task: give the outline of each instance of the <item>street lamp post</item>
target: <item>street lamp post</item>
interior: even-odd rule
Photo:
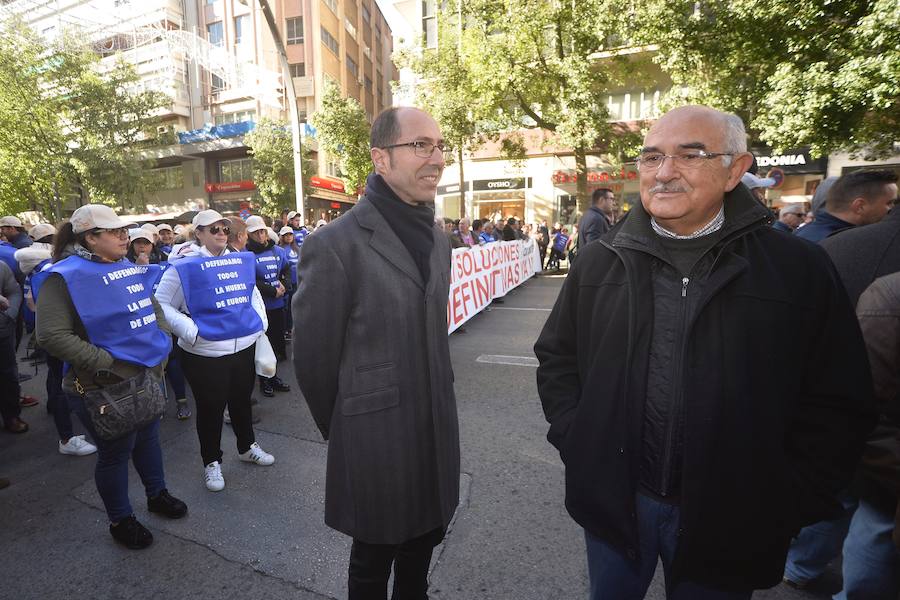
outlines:
[[[305,222],[303,184],[302,171],[299,115],[296,94],[285,48],[280,36],[274,16],[267,0],[258,0],[272,36],[279,56],[288,99],[294,162],[294,175],[296,194],[296,210],[301,217],[301,221]]]

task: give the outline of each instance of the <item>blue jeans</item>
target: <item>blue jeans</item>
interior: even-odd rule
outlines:
[[[829,563],[835,559],[840,553],[843,542],[849,528],[852,515],[857,505],[857,500],[848,492],[842,492],[838,497],[845,510],[844,515],[838,519],[820,522],[803,528],[791,544],[787,557],[784,574],[785,578],[797,583],[803,583],[816,579],[824,573]]]
[[[67,440],[74,435],[73,424],[71,417],[71,411],[67,397],[62,390],[63,370],[63,362],[48,354],[46,360],[48,370],[45,385],[47,396],[47,410],[52,414],[60,441]]]
[[[181,364],[182,350],[177,344],[177,338],[173,338],[173,347],[166,366],[166,375],[175,395],[175,400],[186,399],[186,388],[185,379]]]
[[[661,503],[638,493],[636,500],[636,508],[638,524],[639,554],[636,560],[630,560],[617,549],[585,531],[588,567],[590,580],[590,600],[639,600],[644,598],[655,573],[658,560],[662,559],[666,580],[670,578],[670,568],[675,555],[680,516],[678,506]],[[667,598],[675,600],[741,600],[751,598],[752,590],[744,592],[727,592],[684,581],[668,592]]]
[[[900,591],[900,553],[892,541],[891,536],[894,525],[894,515],[880,510],[875,506],[864,499],[860,499],[858,507],[853,515],[847,536],[843,546],[843,590],[834,596],[834,600],[896,600]]]
[[[162,462],[162,455],[159,437],[159,419],[155,420],[141,429],[115,440],[108,441],[97,436],[83,401],[79,396],[67,395],[71,407],[87,429],[98,449],[95,471],[95,482],[110,521],[115,524],[133,514],[128,494],[128,463],[130,457],[144,485],[147,497],[154,497],[166,488]]]

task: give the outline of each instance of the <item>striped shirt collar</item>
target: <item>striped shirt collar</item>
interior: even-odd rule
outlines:
[[[659,225],[654,217],[650,217],[651,225],[655,233],[660,236],[675,239],[695,239],[712,233],[722,228],[725,220],[724,215],[724,203],[714,218],[708,223],[697,231],[687,235],[680,235],[666,229]]]

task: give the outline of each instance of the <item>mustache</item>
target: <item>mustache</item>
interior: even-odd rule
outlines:
[[[659,183],[650,188],[649,193],[652,194],[659,193],[663,193],[686,192],[687,190],[679,184],[675,183]]]

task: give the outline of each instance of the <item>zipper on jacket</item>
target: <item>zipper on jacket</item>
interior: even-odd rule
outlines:
[[[666,426],[662,459],[662,467],[659,480],[659,493],[664,497],[668,495],[671,478],[672,460],[674,452],[673,448],[676,425],[680,418],[683,392],[682,390],[685,378],[682,372],[687,345],[686,335],[687,331],[687,301],[686,296],[690,278],[685,276],[681,280],[682,285],[681,292],[681,301],[679,309],[679,335],[677,339],[681,346],[680,352],[675,354],[676,362],[673,366],[672,371],[678,378],[672,387],[673,395],[669,417]]]

